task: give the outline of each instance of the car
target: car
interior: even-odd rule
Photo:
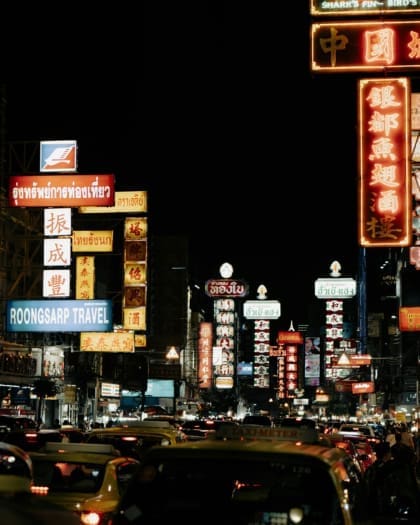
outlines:
[[[37,426],[35,422],[32,418],[24,416],[4,415],[0,415],[0,440],[17,446],[25,450],[35,449],[38,445],[38,441]]]
[[[334,433],[327,436],[333,447],[334,446],[342,449],[351,456],[356,466],[362,475],[366,472],[366,458],[362,455],[354,442],[350,439],[343,436],[338,433]]]
[[[92,525],[101,525],[107,522],[109,514],[114,511],[120,498],[139,465],[138,461],[131,457],[122,455],[110,445],[78,443],[66,443],[48,442],[42,451],[30,452],[33,468],[33,478],[32,493],[37,495],[46,502],[62,507],[78,514],[81,524]]]
[[[32,462],[28,453],[20,447],[6,442],[0,442],[0,492],[10,491],[17,492],[30,492],[33,476],[33,469]]]
[[[188,440],[193,441],[204,439],[206,439],[211,433],[215,432],[215,425],[214,420],[210,419],[191,419],[183,421],[180,428],[186,435]]]
[[[143,410],[144,414],[148,416],[159,415],[169,415],[168,410],[165,408],[159,405],[148,405],[150,406],[145,406]]]
[[[85,441],[86,436],[84,432],[77,428],[73,426],[69,425],[64,425],[59,428],[43,428],[38,430],[38,448],[40,448],[48,442],[62,442],[81,443]]]
[[[85,434],[79,429],[69,425],[64,425],[59,428],[37,428],[26,423],[18,423],[16,427],[0,427],[0,439],[18,446],[27,451],[34,451],[38,450],[44,446],[46,442],[59,442],[63,441],[76,442],[83,442],[85,439]],[[29,418],[25,418],[31,421]]]
[[[120,426],[97,429],[93,429],[87,434],[86,443],[91,443],[108,444],[112,446],[123,454],[137,459],[141,459],[148,448],[159,445],[165,446],[174,445],[186,440],[187,437],[182,430],[173,427],[171,423],[164,421],[147,420],[126,426]]]
[[[342,423],[338,430],[339,433],[351,436],[358,436],[362,435],[374,446],[382,440],[376,436],[373,427],[367,424],[357,423]]]
[[[32,418],[25,416],[12,415],[8,415],[0,414],[0,427],[7,427],[11,430],[28,430],[26,429],[32,430],[37,428],[36,422]]]
[[[356,448],[359,460],[362,464],[364,470],[376,461],[375,446],[377,445],[373,442],[362,433],[354,433],[338,432],[329,437],[335,439],[342,439],[340,440],[351,442]]]
[[[33,485],[33,465],[29,454],[18,446],[0,441],[0,523],[18,525],[54,525],[58,523],[62,525],[79,525],[80,521],[74,513],[59,506],[45,502],[32,494],[31,489]]]
[[[342,450],[313,443],[316,433],[311,429],[287,428],[275,428],[253,425],[240,425],[229,430],[226,426],[221,433],[200,441],[183,443],[175,447],[155,447],[147,452],[137,473],[130,483],[111,520],[111,525],[140,525],[177,522],[185,524],[201,523],[236,524],[290,524],[294,523],[354,525],[360,506],[359,499],[362,488],[362,480],[350,457]]]

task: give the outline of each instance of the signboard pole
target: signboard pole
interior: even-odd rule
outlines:
[[[366,247],[359,247],[359,275],[357,280],[358,292],[358,344],[358,354],[362,354],[366,353],[367,333],[367,324],[366,303],[367,299],[366,292]]]

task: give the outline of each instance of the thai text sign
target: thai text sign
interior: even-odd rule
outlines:
[[[410,162],[410,93],[409,80],[404,78],[359,79],[359,175],[359,242],[362,247],[400,247],[410,245],[412,237],[412,206]]]
[[[113,248],[113,230],[74,230],[72,236],[72,252],[112,252]]]
[[[82,213],[143,213],[147,212],[147,191],[115,191],[115,204],[112,206],[81,206],[78,211]]]
[[[250,319],[278,319],[281,315],[281,306],[279,301],[271,300],[256,300],[254,301],[246,301],[243,306],[243,314],[245,318]]]
[[[7,301],[6,323],[8,332],[71,332],[94,331],[111,331],[113,326],[112,319],[112,300],[67,300],[13,300]]]
[[[373,382],[356,382],[352,383],[351,387],[352,389],[352,394],[357,394],[374,393],[375,391],[375,386]]]
[[[108,206],[114,204],[114,175],[110,174],[104,175],[18,175],[9,177],[9,203],[11,207],[49,207],[56,206],[77,207],[83,204],[87,205]]]
[[[245,297],[248,293],[248,286],[245,282],[236,280],[228,279],[212,279],[205,282],[205,292],[207,296],[214,297]]]
[[[287,344],[300,344],[304,343],[302,333],[298,331],[294,331],[288,330],[290,331],[279,331],[277,335],[277,344],[282,344],[280,343]]]
[[[393,21],[383,20],[379,22],[374,21],[354,22],[332,22],[313,24],[311,28],[311,68],[313,72],[330,72],[378,71],[382,72],[396,70],[405,71],[420,68],[420,21],[413,20],[407,21]]]
[[[319,299],[345,299],[354,297],[356,294],[356,280],[349,278],[320,278],[315,281],[315,296]]]

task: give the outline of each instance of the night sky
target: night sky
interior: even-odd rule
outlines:
[[[356,79],[343,75],[312,76],[309,68],[309,2],[291,2],[282,16],[277,5],[257,3],[229,7],[229,3],[216,0],[191,7],[146,1],[142,18],[131,12],[102,12],[101,24],[91,15],[72,12],[64,26],[34,28],[28,20],[20,25],[19,40],[26,51],[19,51],[11,41],[7,42],[8,57],[6,67],[6,140],[78,139],[79,147],[79,172],[115,172],[117,190],[146,189],[149,193],[149,214],[154,233],[189,235],[192,267],[199,283],[218,276],[219,265],[228,260],[235,268],[234,276],[250,282],[250,298],[255,298],[258,285],[264,282],[270,299],[281,300],[283,329],[306,320],[308,304],[314,300],[314,279],[328,276],[330,264],[336,259],[342,263],[343,276],[356,277],[358,253],[357,238],[357,218]]]

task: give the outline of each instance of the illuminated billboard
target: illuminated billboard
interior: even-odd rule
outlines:
[[[111,331],[113,327],[112,318],[112,300],[91,300],[87,301],[62,299],[64,300],[8,300],[6,306],[6,328],[8,332],[58,332]]]
[[[9,177],[9,207],[77,207],[83,205],[109,206],[114,204],[114,193],[115,179],[113,174],[83,175],[18,175]]]
[[[63,141],[56,140],[52,141],[40,141],[40,172],[75,172],[77,169],[77,140],[67,140]]]
[[[410,163],[410,129],[409,125],[410,113],[410,87],[408,78],[359,79],[358,101],[359,127],[359,193],[358,197],[359,219],[359,245],[366,247],[401,247],[410,245],[412,237],[412,217],[411,213],[412,203]]]
[[[311,24],[311,71],[322,73],[365,71],[375,72],[401,71],[414,70],[420,68],[420,21],[416,20],[402,21],[384,21],[344,22],[330,22]]]
[[[331,0],[311,0],[310,9],[311,15],[317,16],[334,15],[344,15],[359,16],[376,14],[381,15],[401,13],[415,13],[420,12],[420,0],[347,0],[343,1]]]
[[[134,345],[134,334],[131,332],[82,332],[80,335],[80,351],[84,352],[89,351],[99,352],[128,353],[134,353],[135,350]]]
[[[401,307],[399,310],[399,325],[400,331],[409,332],[416,332],[420,331],[420,307]]]

